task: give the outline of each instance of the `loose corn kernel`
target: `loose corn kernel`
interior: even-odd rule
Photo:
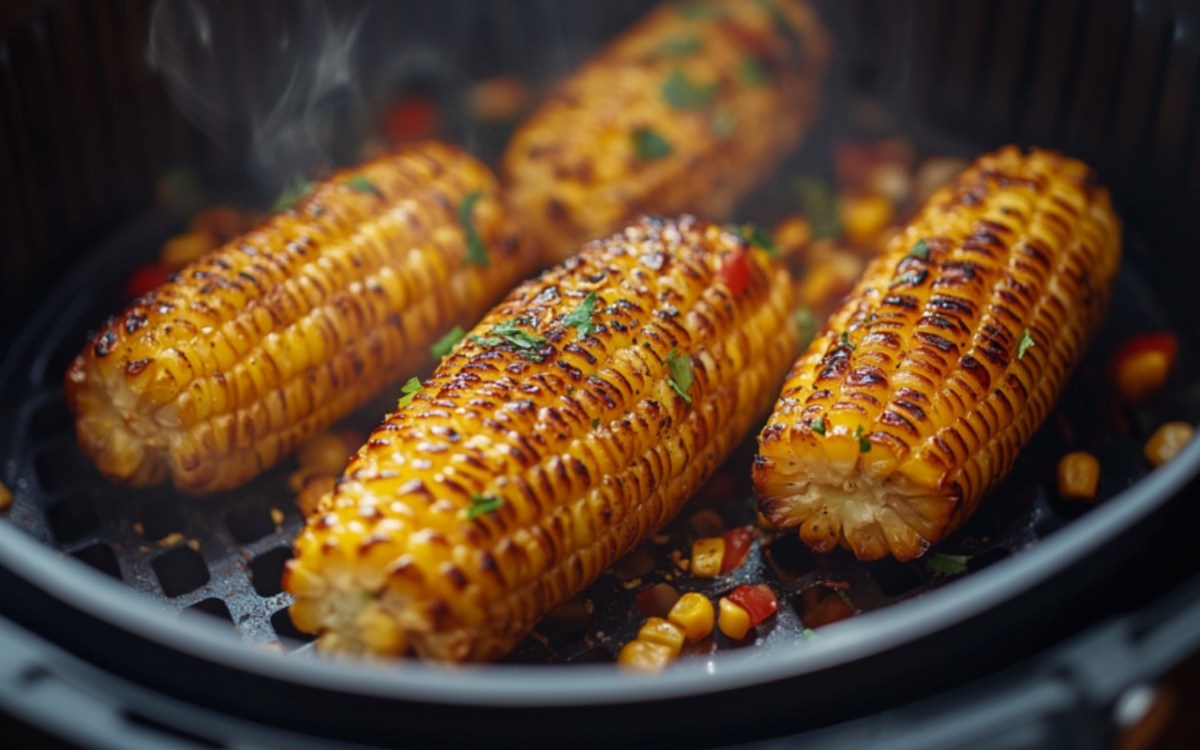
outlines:
[[[886,227],[892,218],[893,210],[892,204],[886,196],[870,193],[852,193],[843,195],[839,201],[839,214],[845,233],[851,241],[862,244],[869,244],[876,235]]]
[[[0,481],[0,512],[4,512],[10,508],[13,502],[13,494],[9,488]]]
[[[683,595],[670,611],[668,615],[668,621],[681,628],[689,641],[698,641],[709,635],[713,629],[714,621],[714,611],[711,601],[702,594],[690,592]]]
[[[660,672],[675,659],[669,647],[653,642],[636,639],[625,644],[618,656],[617,662],[619,666],[637,671],[652,672]]]
[[[647,619],[638,632],[637,639],[663,646],[671,650],[672,656],[677,656],[681,650],[686,636],[679,627],[661,618],[652,617]]]
[[[704,578],[712,578],[720,573],[721,565],[725,552],[725,540],[720,537],[699,539],[692,544],[691,563],[691,570],[694,576]]]
[[[1168,422],[1159,427],[1144,446],[1144,455],[1151,464],[1157,467],[1173,459],[1195,435],[1195,427],[1185,422]]]
[[[1118,391],[1125,402],[1138,403],[1153,393],[1162,389],[1168,378],[1171,366],[1171,359],[1167,352],[1156,349],[1149,349],[1123,358],[1118,362],[1115,375]]]
[[[722,597],[719,601],[719,618],[718,622],[719,628],[724,635],[732,640],[740,640],[745,637],[751,626],[749,614],[746,609],[730,600],[726,597]]]
[[[799,216],[788,216],[777,224],[772,234],[776,245],[781,255],[785,257],[796,255],[801,255],[803,250],[808,246],[812,238],[811,226],[806,218]]]
[[[164,265],[174,268],[180,267],[199,259],[206,253],[216,248],[219,244],[218,240],[211,235],[203,232],[194,231],[172,237],[163,244],[160,254],[160,262]]]
[[[345,467],[350,456],[355,448],[349,445],[343,437],[330,431],[315,436],[300,448],[298,454],[298,461],[301,467],[315,472],[339,475]]]
[[[1060,496],[1071,499],[1090,500],[1095,498],[1099,479],[1100,465],[1096,457],[1086,452],[1072,452],[1067,454],[1060,460],[1057,470],[1058,489]]]

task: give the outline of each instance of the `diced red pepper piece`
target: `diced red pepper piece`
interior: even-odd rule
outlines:
[[[415,94],[407,96],[394,104],[385,112],[383,127],[385,137],[393,143],[416,140],[432,135],[437,127],[438,115],[436,106],[432,99],[424,95]]]
[[[750,276],[750,260],[746,251],[741,251],[736,253],[725,256],[720,269],[721,280],[734,296],[738,296],[744,291],[748,284]]]
[[[778,611],[778,601],[770,587],[765,584],[740,585],[727,595],[728,599],[746,610],[750,617],[751,627],[754,627],[773,615]]]
[[[740,566],[744,561],[753,541],[753,536],[749,529],[742,527],[727,531],[722,535],[725,542],[725,550],[721,565],[720,572],[725,573],[733,570]]]
[[[133,298],[142,296],[166,282],[167,278],[173,272],[170,267],[158,263],[144,265],[138,268],[128,277],[123,290],[126,298]]]
[[[1165,385],[1175,361],[1179,346],[1177,336],[1168,332],[1136,336],[1121,347],[1112,360],[1111,371],[1123,400],[1133,403],[1139,402],[1147,396],[1158,391]]]

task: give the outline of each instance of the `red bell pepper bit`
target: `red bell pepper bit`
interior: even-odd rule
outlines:
[[[127,279],[123,292],[126,298],[130,299],[142,296],[166,282],[173,270],[166,265],[154,263],[138,267]]]
[[[765,584],[743,585],[737,587],[726,596],[729,600],[745,609],[749,615],[751,627],[755,627],[778,611],[778,600],[770,587]]]
[[[733,296],[738,296],[744,291],[749,282],[751,269],[748,251],[743,250],[724,257],[719,273],[721,280]]]
[[[722,534],[725,542],[725,550],[720,569],[720,573],[727,573],[739,567],[744,561],[753,541],[753,536],[749,529],[743,527],[730,530]]]

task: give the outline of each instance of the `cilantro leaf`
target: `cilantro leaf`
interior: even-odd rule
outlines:
[[[926,269],[922,268],[915,271],[910,271],[900,275],[891,282],[888,287],[889,290],[902,285],[918,286],[924,282],[928,275]]]
[[[744,224],[735,229],[736,233],[749,245],[765,252],[770,256],[778,258],[780,254],[778,249],[770,235],[755,225],[753,224]]]
[[[595,292],[589,292],[580,305],[564,317],[563,322],[564,327],[576,327],[578,334],[578,338],[582,340],[593,333],[596,328],[592,318],[597,298]]]
[[[689,393],[690,388],[694,381],[691,357],[673,348],[664,361],[669,371],[669,386],[690,405],[693,399]]]
[[[801,636],[806,640],[812,640],[816,638],[817,634],[811,629],[806,627],[802,631]]]
[[[498,510],[504,505],[504,499],[499,496],[471,494],[471,504],[466,510],[467,520],[473,520],[481,515]]]
[[[382,198],[382,194],[378,187],[368,178],[360,174],[352,177],[343,183],[347,187],[357,192],[371,194]]]
[[[465,332],[461,326],[456,325],[431,346],[430,350],[433,358],[439,360],[447,356],[465,335]]]
[[[632,142],[636,158],[642,161],[652,161],[664,158],[673,153],[673,149],[669,141],[652,128],[643,126],[634,129],[631,133]]]
[[[928,260],[930,253],[930,249],[928,243],[922,239],[915,243],[905,257],[916,258],[922,260]]]
[[[525,358],[535,362],[541,362],[545,359],[538,350],[547,343],[546,339],[519,328],[516,323],[523,321],[519,318],[515,320],[505,321],[493,327],[489,332],[490,336],[472,336],[472,341],[485,348],[491,348],[507,343],[519,354]]]
[[[1018,345],[1017,354],[1018,359],[1022,359],[1028,350],[1036,346],[1036,343],[1032,337],[1028,329],[1027,328],[1022,330],[1021,338]]]
[[[489,259],[486,249],[473,221],[472,213],[475,205],[482,197],[482,191],[474,191],[463,198],[457,208],[457,215],[458,221],[464,232],[467,244],[467,252],[461,265],[475,264],[485,268],[489,265]]]
[[[826,433],[826,427],[823,418],[818,417],[818,418],[811,420],[810,427],[813,433],[824,436]]]
[[[966,572],[969,556],[938,553],[929,557],[926,561],[926,565],[929,571],[935,575],[958,575]]]
[[[701,109],[710,103],[715,95],[719,84],[715,82],[705,85],[699,85],[690,80],[682,70],[676,69],[668,77],[664,83],[661,92],[664,100],[674,108],[680,110]]]
[[[314,184],[310,181],[298,181],[291,187],[285,190],[279,197],[273,206],[273,212],[279,213],[292,208],[302,199],[311,192]]]
[[[402,395],[398,400],[397,407],[403,407],[411,404],[415,396],[420,390],[422,386],[420,380],[416,377],[411,377],[402,387]]]
[[[862,424],[858,424],[853,434],[853,438],[857,441],[860,453],[867,453],[871,450],[872,445],[865,435],[865,430]]]
[[[856,346],[849,340],[849,336],[847,331],[842,331],[839,336],[839,341],[841,345],[845,346],[851,350],[849,351],[856,351]]]

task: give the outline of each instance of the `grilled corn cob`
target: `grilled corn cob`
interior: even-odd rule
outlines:
[[[138,486],[172,479],[178,488],[197,493],[233,487],[275,463],[305,440],[423,362],[428,343],[456,323],[472,323],[532,266],[534,253],[521,244],[498,199],[496,181],[485,166],[458,149],[432,142],[416,145],[331,177],[297,205],[185,268],[171,281],[139,299],[97,331],[66,374],[66,390],[81,446],[106,476]]]
[[[1046,416],[1103,313],[1120,256],[1120,228],[1107,194],[1086,165],[1051,152],[1007,147],[978,160],[954,182],[933,195],[923,210],[886,248],[792,370],[769,423],[762,431],[754,478],[762,512],[780,526],[799,526],[800,537],[813,549],[826,552],[841,542],[862,559],[914,559],[970,517],[982,495],[1009,471],[1019,451]]]
[[[513,137],[503,161],[502,176],[514,205],[553,262],[576,250],[582,241],[609,234],[631,217],[647,211],[669,214],[687,210],[717,221],[728,216],[736,201],[796,146],[815,117],[829,41],[814,12],[800,0],[701,0],[667,5],[654,11],[565,81]]]
[[[391,413],[352,460],[330,499],[301,532],[285,574],[285,589],[297,597],[290,614],[299,629],[320,634],[319,649],[339,653],[403,654],[453,661],[494,659],[512,648],[545,612],[585,587],[607,567],[675,514],[770,404],[770,389],[780,383],[799,343],[788,321],[792,295],[786,269],[726,229],[685,217],[673,222],[645,218],[514,291],[463,340],[410,402]],[[740,267],[738,284],[727,283],[729,266]]]

